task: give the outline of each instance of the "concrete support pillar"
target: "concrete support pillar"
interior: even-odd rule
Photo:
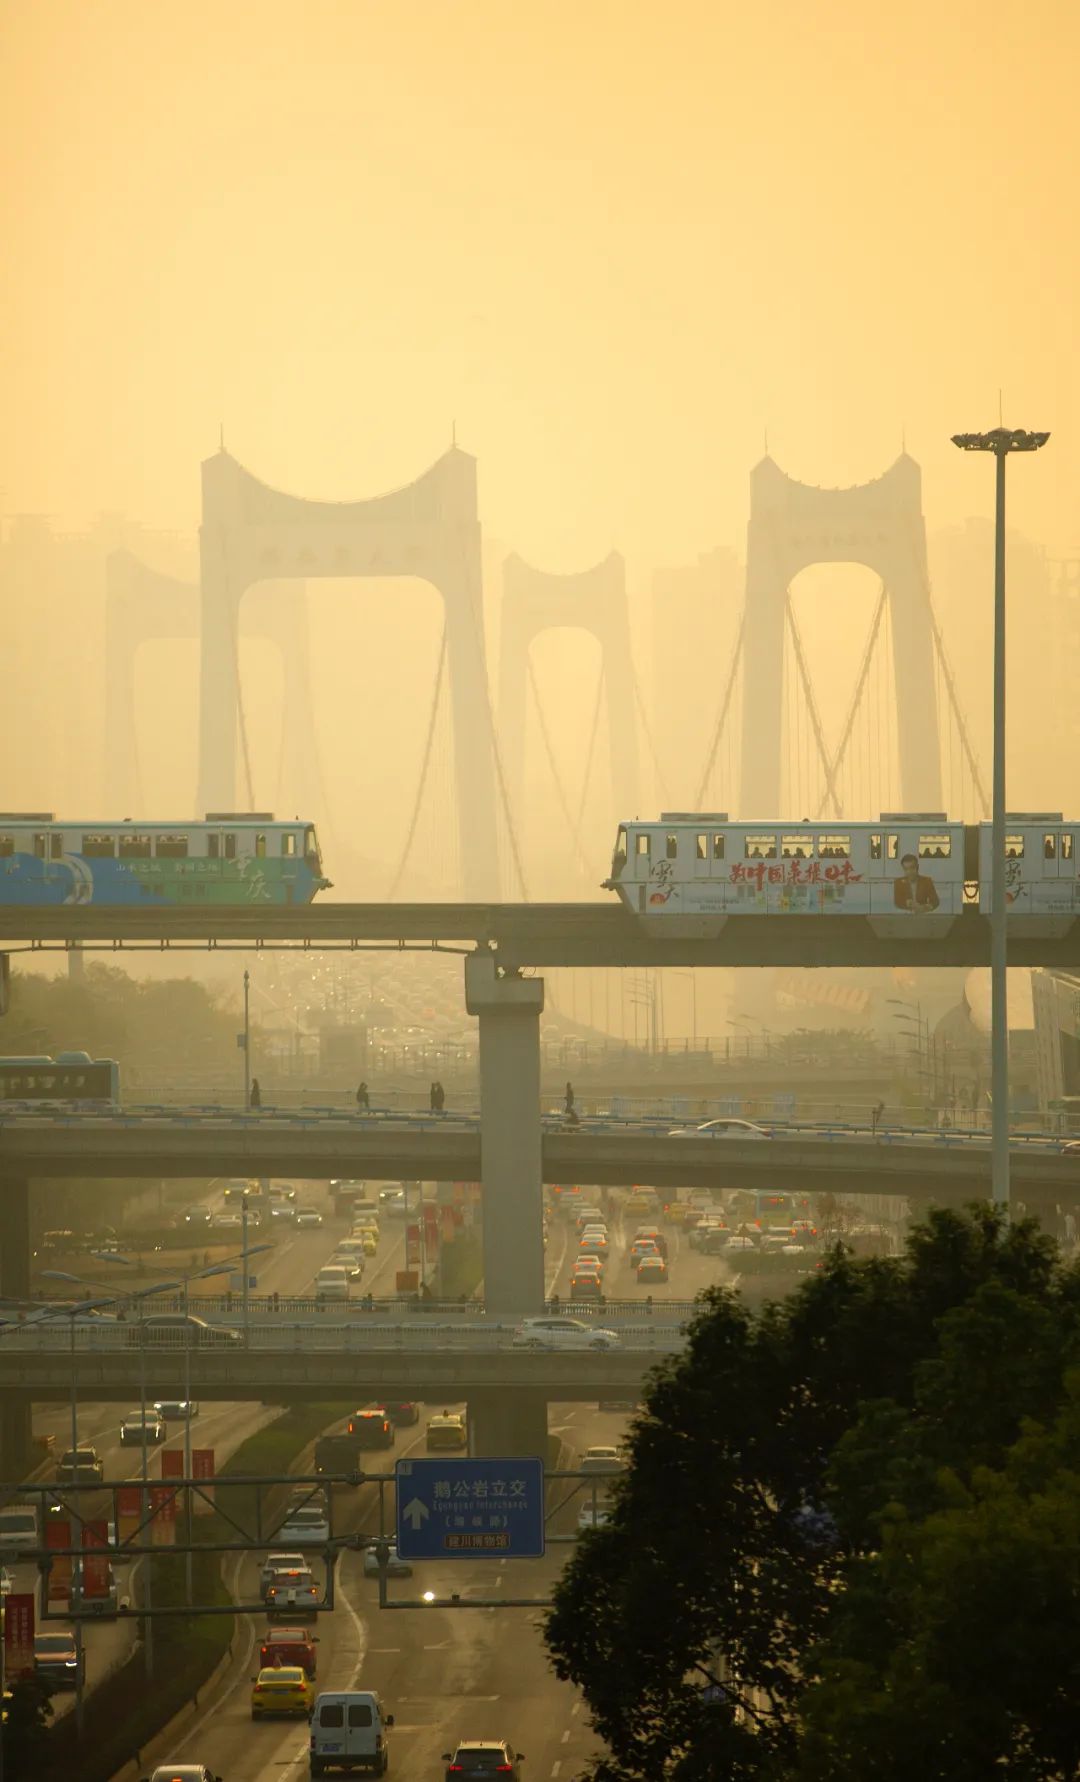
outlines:
[[[545,1299],[541,1154],[539,1018],[545,1004],[543,979],[499,974],[493,953],[470,954],[464,967],[467,1012],[479,1018],[479,1052],[485,1303],[489,1312],[515,1316],[541,1313]]]
[[[535,1456],[547,1462],[547,1402],[543,1391],[524,1389],[513,1390],[491,1389],[470,1394],[467,1406],[469,1434],[469,1450],[472,1455],[486,1457]]]
[[[28,1299],[30,1294],[30,1182],[23,1177],[0,1182],[0,1299]]]

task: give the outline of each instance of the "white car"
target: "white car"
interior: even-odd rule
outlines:
[[[623,1464],[618,1447],[611,1445],[596,1445],[588,1448],[581,1460],[580,1469],[585,1472],[616,1473],[623,1471]]]
[[[555,1315],[525,1318],[512,1339],[512,1346],[533,1349],[606,1350],[622,1346],[619,1334],[611,1329],[599,1328],[572,1317]]]
[[[315,1280],[315,1297],[317,1301],[347,1301],[349,1297],[349,1277],[343,1265],[327,1265],[319,1270]]]
[[[307,1563],[306,1556],[298,1551],[275,1551],[269,1553],[262,1567],[260,1577],[260,1589],[263,1595],[272,1582],[276,1573],[305,1567]]]
[[[583,1531],[604,1526],[610,1522],[611,1518],[610,1510],[601,1505],[594,1506],[590,1504],[586,1504],[580,1509],[578,1517],[578,1528]]]
[[[349,1282],[358,1282],[362,1279],[364,1270],[364,1259],[362,1254],[358,1255],[344,1250],[337,1250],[332,1256],[326,1270],[340,1268]],[[324,1269],[320,1274],[328,1272]]]
[[[211,1228],[215,1230],[241,1230],[243,1225],[243,1219],[240,1213],[228,1211],[215,1211],[211,1219]]]
[[[293,1540],[297,1546],[310,1545],[325,1545],[330,1539],[330,1525],[325,1509],[316,1504],[305,1504],[290,1510],[279,1531],[282,1538]]]
[[[736,1118],[718,1118],[698,1125],[673,1128],[668,1133],[668,1137],[693,1137],[751,1139],[767,1139],[770,1135],[765,1129],[747,1120]]]
[[[321,1228],[323,1224],[323,1214],[315,1208],[302,1207],[297,1210],[295,1218],[295,1225],[297,1229],[312,1228]]]

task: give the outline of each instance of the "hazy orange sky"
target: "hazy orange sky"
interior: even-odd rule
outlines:
[[[995,422],[1000,385],[1009,422],[1053,429],[1051,449],[1012,472],[1013,520],[1055,553],[1080,545],[1073,492],[1080,478],[1076,358],[1080,10],[1073,0],[922,0],[892,8],[865,0],[669,0],[665,6],[570,0],[7,0],[0,11],[0,214],[6,266],[0,286],[0,363],[7,414],[0,454],[1,509],[46,512],[70,527],[107,508],[187,531],[198,523],[198,460],[215,448],[221,419],[230,449],[268,482],[312,496],[362,496],[410,479],[457,436],[479,458],[484,526],[509,546],[550,567],[576,567],[617,546],[645,564],[682,559],[720,540],[741,544],[749,470],[764,441],[791,474],[826,485],[864,480],[892,461],[902,435],[923,466],[930,526],[990,508],[991,470],[954,452],[949,432]]]

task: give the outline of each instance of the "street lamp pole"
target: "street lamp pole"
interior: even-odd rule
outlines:
[[[246,968],[243,975],[244,1013],[244,1037],[243,1041],[244,1063],[244,1108],[246,1112],[250,1107],[251,1077],[250,1050],[250,1024],[249,1011],[250,989],[250,974]]]
[[[991,451],[995,457],[995,540],[991,917],[991,1059],[992,1103],[991,1174],[993,1202],[1007,1211],[1010,1199],[1008,1020],[1007,991],[1007,918],[1005,862],[1006,808],[1006,725],[1005,480],[1006,457],[1013,451],[1037,451],[1048,441],[1049,433],[999,427],[986,433],[955,434],[952,442],[963,451]]]

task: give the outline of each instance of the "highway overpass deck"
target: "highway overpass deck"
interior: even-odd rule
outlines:
[[[113,1177],[203,1178],[213,1176],[481,1181],[481,1129],[459,1121],[408,1126],[343,1115],[322,1117],[227,1113],[183,1115],[176,1110],[144,1115],[11,1116],[0,1119],[0,1179]],[[686,1137],[599,1128],[543,1132],[542,1173],[544,1182],[619,1186],[641,1183],[657,1187],[766,1188],[789,1191],[892,1195],[954,1205],[989,1196],[991,1152],[979,1141],[838,1137],[793,1133],[764,1140]],[[1012,1179],[1017,1195],[1073,1202],[1080,1196],[1080,1160],[1045,1146],[1017,1143],[1012,1150]]]
[[[910,965],[971,967],[990,964],[989,920],[972,908],[953,918],[920,920],[840,915],[739,915],[718,921],[698,918],[638,919],[618,903],[444,903],[358,904],[323,902],[308,905],[187,908],[95,905],[0,906],[0,948],[219,949],[400,947],[462,950],[491,947],[504,967],[784,966],[799,967]],[[1013,917],[1010,924],[1010,962],[1017,966],[1080,966],[1080,918]]]

